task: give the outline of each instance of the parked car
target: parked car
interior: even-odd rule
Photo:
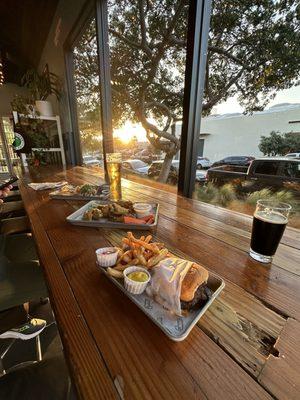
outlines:
[[[285,155],[285,157],[294,158],[300,158],[300,152],[295,152],[293,153],[289,153]]]
[[[134,154],[136,158],[141,160],[146,163],[151,163],[153,159],[152,154],[148,149],[144,149]]]
[[[95,157],[88,155],[84,156],[83,157],[83,164],[86,166],[100,166],[101,163],[99,159]]]
[[[226,157],[222,159],[219,161],[213,163],[212,166],[213,167],[221,166],[226,165],[234,165],[245,166],[249,166],[251,163],[255,158],[250,156],[229,156],[231,157]]]
[[[260,190],[264,188],[268,188],[278,190],[283,188],[290,189],[298,196],[300,195],[300,159],[294,158],[282,157],[278,158],[275,157],[271,158],[261,158],[253,160],[246,172],[244,169],[246,167],[238,166],[231,166],[210,168],[207,172],[207,181],[213,183],[218,186],[231,182],[234,180],[247,181],[249,190],[250,191]]]
[[[180,161],[178,160],[172,160],[172,163],[168,179],[168,183],[175,184],[178,182],[179,166]],[[148,176],[151,177],[158,177],[162,168],[163,160],[159,160],[152,163],[148,171]],[[204,171],[196,170],[196,181],[199,182],[203,182],[203,184],[206,180],[206,172],[208,171]]]
[[[147,175],[148,173],[149,167],[150,166],[141,160],[137,159],[129,159],[123,162],[122,163],[122,167],[125,171],[129,172],[138,173],[136,174]]]
[[[203,169],[211,167],[211,163],[209,159],[205,157],[197,157],[197,169]]]

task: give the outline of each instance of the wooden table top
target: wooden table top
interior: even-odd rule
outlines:
[[[247,216],[128,181],[123,180],[123,198],[135,201],[159,201],[160,215],[156,235],[171,251],[196,261],[223,278],[226,284],[225,289],[200,320],[187,339],[181,342],[172,342],[96,268],[95,249],[114,243],[117,233],[99,229],[73,226],[66,222],[66,217],[83,204],[75,201],[51,200],[48,195],[49,191],[33,191],[25,183],[64,180],[74,184],[99,183],[99,175],[95,170],[77,167],[63,171],[49,167],[24,174],[19,188],[32,226],[51,299],[72,376],[80,398],[85,399],[223,399],[300,399],[300,230],[287,228],[272,265],[263,265],[251,259],[248,255],[252,219]]]

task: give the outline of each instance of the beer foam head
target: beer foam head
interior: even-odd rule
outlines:
[[[255,217],[265,222],[267,222],[277,224],[287,224],[288,220],[288,218],[282,214],[278,212],[274,211],[269,211],[263,210],[265,211],[256,211],[254,215],[254,217]]]

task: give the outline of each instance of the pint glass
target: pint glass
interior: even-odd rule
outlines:
[[[122,155],[119,153],[107,153],[106,155],[107,171],[109,179],[110,189],[110,196],[111,200],[116,201],[120,200],[122,196],[121,189],[121,171]]]
[[[249,253],[252,258],[263,263],[268,263],[272,262],[273,257],[275,254],[278,246],[283,234],[288,221],[288,217],[291,207],[289,204],[268,200],[258,200],[257,203],[253,219],[250,251]]]

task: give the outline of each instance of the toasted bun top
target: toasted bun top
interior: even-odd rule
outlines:
[[[209,275],[208,271],[203,267],[195,263],[193,263],[191,267],[187,273],[186,274],[182,282],[180,300],[185,301],[189,301],[193,300],[194,296],[195,293],[199,286],[203,285],[201,284],[206,284],[208,279]]]

